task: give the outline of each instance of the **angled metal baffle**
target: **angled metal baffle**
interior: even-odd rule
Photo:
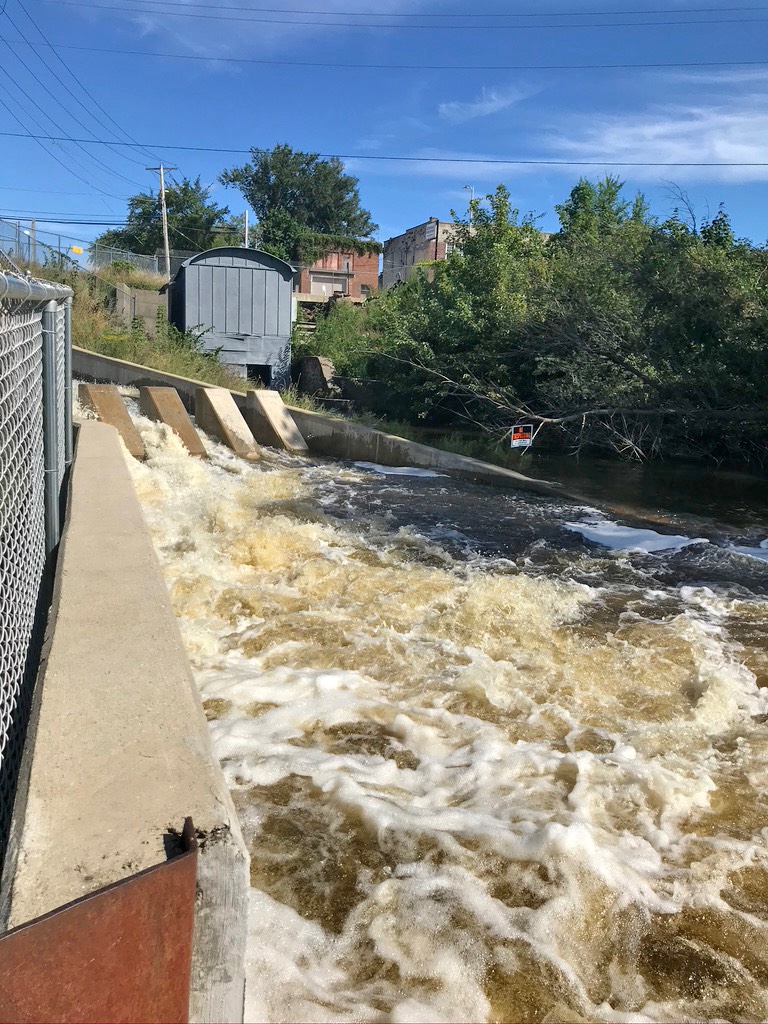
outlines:
[[[180,852],[166,861],[97,891],[0,936],[0,1023],[29,1024],[44,1021],[53,1024],[119,1024],[131,1022],[182,1024],[189,1019],[190,975],[198,851],[192,819],[187,817],[180,839]]]

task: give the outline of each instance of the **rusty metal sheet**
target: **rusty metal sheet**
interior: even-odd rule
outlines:
[[[5,1024],[118,1022],[180,1024],[188,1020],[191,957],[196,885],[197,847],[189,818],[182,837],[184,852],[163,863],[104,888],[0,936],[0,1023]]]

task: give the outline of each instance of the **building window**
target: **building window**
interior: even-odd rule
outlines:
[[[365,284],[361,284],[360,289],[360,293],[362,298],[366,299],[370,297],[372,289],[369,285]]]

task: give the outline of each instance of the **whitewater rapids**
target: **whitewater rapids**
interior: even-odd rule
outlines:
[[[360,467],[269,454],[250,466],[209,440],[210,462],[192,460],[166,428],[137,416],[150,458],[129,464],[157,548],[220,759],[250,849],[252,894],[246,1021],[573,1021],[764,1020],[768,1015],[767,703],[768,564],[701,536],[639,539],[623,542],[620,526],[534,496],[485,491],[442,479],[391,477]],[[476,544],[470,528],[488,505],[493,521]]]

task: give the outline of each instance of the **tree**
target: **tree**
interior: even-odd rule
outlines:
[[[210,200],[210,187],[203,186],[199,177],[193,180],[185,178],[166,185],[166,201],[170,244],[173,248],[201,251],[220,245],[241,244],[241,237],[236,220],[230,219],[230,210]],[[107,231],[96,239],[96,244],[126,251],[152,255],[163,248],[163,239],[160,194],[150,191],[129,197],[126,227]]]
[[[259,245],[285,260],[308,260],[336,247],[360,247],[377,229],[369,213],[361,207],[357,179],[345,173],[342,161],[334,157],[323,160],[319,154],[296,151],[286,144],[279,144],[271,150],[252,148],[250,162],[224,171],[219,178],[222,183],[239,189],[258,219]]]
[[[412,275],[404,284],[375,298],[358,315],[359,346],[355,346],[353,318],[317,333],[318,342],[331,341],[343,352],[365,352],[365,360],[356,359],[354,373],[386,380],[388,409],[399,417],[444,425],[468,419],[499,439],[522,417],[573,443],[576,451],[590,445],[639,459],[670,454],[699,457],[768,460],[768,251],[736,238],[724,210],[697,229],[696,219],[675,214],[661,225],[650,215],[642,195],[625,201],[620,182],[610,178],[598,183],[580,181],[560,209],[562,231],[544,243],[529,218],[518,219],[504,188],[473,205],[472,224],[456,223],[453,249],[446,259]]]
[[[564,203],[555,207],[561,223],[560,232],[555,237],[556,242],[565,244],[586,239],[595,239],[621,227],[628,222],[645,223],[649,221],[648,206],[643,196],[639,192],[631,203],[622,196],[624,183],[614,176],[607,175],[604,179],[594,182],[581,178]]]

